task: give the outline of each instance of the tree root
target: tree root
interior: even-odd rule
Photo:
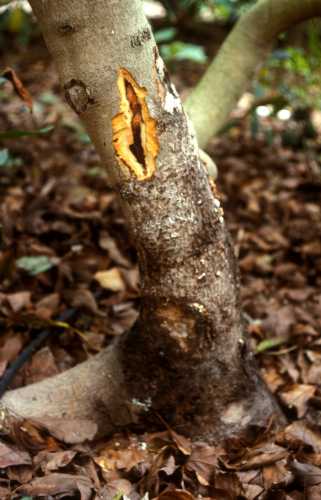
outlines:
[[[10,422],[25,418],[34,419],[46,417],[68,419],[87,419],[96,423],[98,427],[98,435],[105,435],[114,432],[121,427],[130,423],[132,419],[127,402],[127,397],[123,379],[123,375],[119,360],[117,343],[88,360],[58,375],[34,384],[7,392],[0,401],[0,430],[4,431],[10,427]]]

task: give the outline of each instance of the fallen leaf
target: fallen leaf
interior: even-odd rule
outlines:
[[[290,468],[296,477],[304,487],[307,487],[316,485],[321,484],[321,469],[311,464],[305,463],[301,463],[294,459],[290,464]]]
[[[56,259],[43,255],[37,256],[25,256],[20,258],[16,260],[16,264],[18,268],[22,269],[32,276],[35,276],[39,274],[47,271],[57,264]]]
[[[0,441],[0,469],[5,468],[10,466],[25,465],[31,465],[32,461],[30,456],[28,452],[20,450],[14,446],[8,445]]]
[[[301,445],[302,443],[309,446],[313,448],[316,453],[321,453],[321,433],[316,430],[312,430],[305,422],[301,420],[302,421],[296,421],[291,424],[285,428],[285,430],[280,433],[277,440],[282,442],[285,440],[288,444],[292,445],[296,443]]]
[[[288,339],[284,337],[275,337],[273,338],[265,339],[258,344],[256,348],[256,353],[261,353],[265,351],[269,350],[284,344],[287,343]]]
[[[190,439],[187,438],[177,433],[171,429],[170,428],[169,432],[178,449],[185,455],[190,455],[192,451],[192,445]]]
[[[157,497],[156,496],[157,500],[194,500],[195,498],[191,493],[185,490],[179,489],[175,489],[169,490],[171,489],[167,490],[166,490]]]
[[[125,449],[118,449],[107,447],[101,451],[99,456],[94,459],[96,463],[100,466],[103,471],[107,472],[119,470],[124,470],[129,471],[135,466],[146,459],[146,451],[137,446],[139,445],[131,444]]]
[[[55,359],[52,353],[50,348],[47,346],[39,350],[32,356],[31,360],[24,369],[25,375],[29,383],[35,383],[47,378],[51,376],[57,375],[59,372]]]
[[[77,453],[77,451],[71,450],[63,450],[65,451],[60,451],[52,453],[46,451],[42,451],[33,459],[35,465],[40,465],[43,472],[46,474],[48,473],[64,467],[70,464]]]
[[[119,269],[115,267],[110,269],[106,271],[100,271],[95,274],[94,277],[99,283],[101,287],[107,289],[111,290],[115,292],[124,291],[126,287],[123,279]]]
[[[193,446],[191,455],[188,460],[186,464],[186,470],[193,471],[195,474],[200,484],[204,486],[208,486],[216,464],[217,466],[219,454],[223,451],[216,448],[208,445],[204,443],[195,443]]]
[[[56,473],[52,473],[52,474],[34,479],[28,484],[19,487],[16,491],[22,494],[34,496],[45,496],[62,494],[66,494],[70,495],[76,492],[80,493],[81,500],[90,500],[92,495],[92,484],[88,477],[85,476]]]
[[[217,473],[214,478],[214,487],[210,487],[211,497],[218,500],[233,500],[238,498],[242,498],[244,492],[242,486],[238,477],[235,473]]]
[[[57,311],[57,309],[59,305],[60,299],[60,295],[57,293],[52,293],[42,298],[36,305],[35,312],[36,316],[40,317],[42,319],[48,320],[52,318],[52,317]]]
[[[133,488],[132,484],[128,480],[122,479],[116,479],[107,482],[109,483],[100,491],[99,496],[100,500],[114,500],[121,497],[124,498],[125,496],[128,498]]]
[[[6,295],[6,298],[12,310],[16,313],[20,311],[25,308],[29,308],[31,305],[31,293],[28,291],[22,291],[15,293]]]
[[[249,449],[246,454],[242,456],[241,460],[236,463],[233,463],[233,467],[239,470],[244,471],[273,464],[287,457],[289,452],[284,448],[272,442],[267,442],[265,443],[261,443],[254,447]]]
[[[18,422],[13,425],[13,431],[16,442],[21,446],[33,452],[36,451],[45,449],[49,451],[56,451],[59,449],[59,445],[57,441],[52,437],[48,436],[48,432],[44,428],[44,427],[35,421],[31,420],[24,419],[22,422]]]
[[[58,418],[44,417],[40,419],[34,419],[34,422],[44,428],[53,436],[57,439],[67,444],[80,444],[88,440],[89,441],[93,440],[97,432],[97,424],[91,420],[85,419],[70,419]]]
[[[116,243],[106,232],[102,232],[99,239],[99,244],[101,248],[107,251],[110,257],[115,263],[130,269],[131,265],[127,258],[124,257],[120,251]]]
[[[20,352],[23,346],[23,342],[21,334],[10,335],[4,339],[4,343],[0,349],[0,362],[1,366],[0,377],[6,369],[8,363],[12,362]]]
[[[68,292],[69,299],[71,304],[74,308],[82,308],[90,312],[95,315],[103,317],[106,315],[99,310],[96,300],[92,292],[85,288],[79,288],[76,290],[71,291],[73,292]]]
[[[30,110],[31,112],[32,110],[32,105],[33,107],[32,98],[29,92],[23,84],[19,78],[16,73],[12,68],[8,67],[2,72],[1,76],[11,82],[18,96],[23,100]]]
[[[308,402],[313,396],[315,394],[316,388],[315,386],[306,384],[293,384],[291,387],[284,391],[280,392],[279,396],[284,403],[290,408],[295,408],[297,411],[298,418],[302,418],[305,414],[307,410]]]
[[[290,484],[293,480],[293,474],[289,470],[287,466],[287,462],[285,459],[270,465],[264,466],[262,471],[263,479],[263,483],[266,491],[272,488],[280,487],[280,484],[284,486]]]

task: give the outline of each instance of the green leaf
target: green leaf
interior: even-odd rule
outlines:
[[[265,351],[269,350],[284,344],[286,343],[288,339],[284,337],[273,337],[275,338],[266,339],[262,341],[257,345],[256,349],[256,353],[261,353]]]
[[[8,149],[1,149],[0,152],[0,167],[6,167],[10,159],[10,157]]]
[[[154,34],[156,42],[159,43],[169,42],[169,41],[173,40],[177,33],[177,30],[173,27],[169,27],[156,31]]]
[[[203,47],[198,45],[184,43],[179,41],[177,41],[170,44],[165,44],[160,47],[161,54],[165,60],[170,61],[174,60],[179,61],[184,60],[188,60],[199,63],[204,63],[208,60]]]
[[[42,103],[48,105],[52,105],[56,103],[58,99],[57,95],[50,91],[48,91],[42,93],[39,99],[41,102]]]
[[[21,138],[19,137],[29,136],[33,136],[44,135],[50,132],[54,129],[54,125],[49,125],[36,130],[31,131],[21,130],[10,130],[6,132],[1,132],[0,135],[0,139]]]
[[[48,256],[42,255],[38,256],[26,256],[19,258],[16,262],[17,267],[24,270],[32,276],[36,276],[36,275],[47,271],[53,267],[56,263],[51,259]]]

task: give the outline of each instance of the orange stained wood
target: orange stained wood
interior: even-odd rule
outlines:
[[[131,74],[125,69],[121,68],[118,75],[117,82],[120,98],[120,112],[115,115],[112,119],[113,141],[114,150],[121,168],[133,175],[139,180],[146,180],[151,178],[155,172],[156,168],[156,160],[159,150],[159,142],[157,137],[156,120],[151,117],[148,108],[146,101],[147,91],[144,87],[139,86]]]

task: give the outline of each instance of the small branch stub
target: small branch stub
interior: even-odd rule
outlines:
[[[65,96],[68,103],[77,114],[83,113],[87,110],[88,106],[94,104],[95,101],[85,83],[80,80],[73,79],[64,85],[65,92]]]
[[[118,76],[117,83],[120,96],[120,112],[112,118],[113,142],[115,153],[121,168],[126,167],[126,174],[131,173],[139,180],[146,180],[151,178],[155,172],[156,168],[156,160],[159,150],[159,143],[156,131],[156,122],[150,115],[146,101],[147,91],[144,87],[140,87],[130,73],[125,69],[120,69]]]

